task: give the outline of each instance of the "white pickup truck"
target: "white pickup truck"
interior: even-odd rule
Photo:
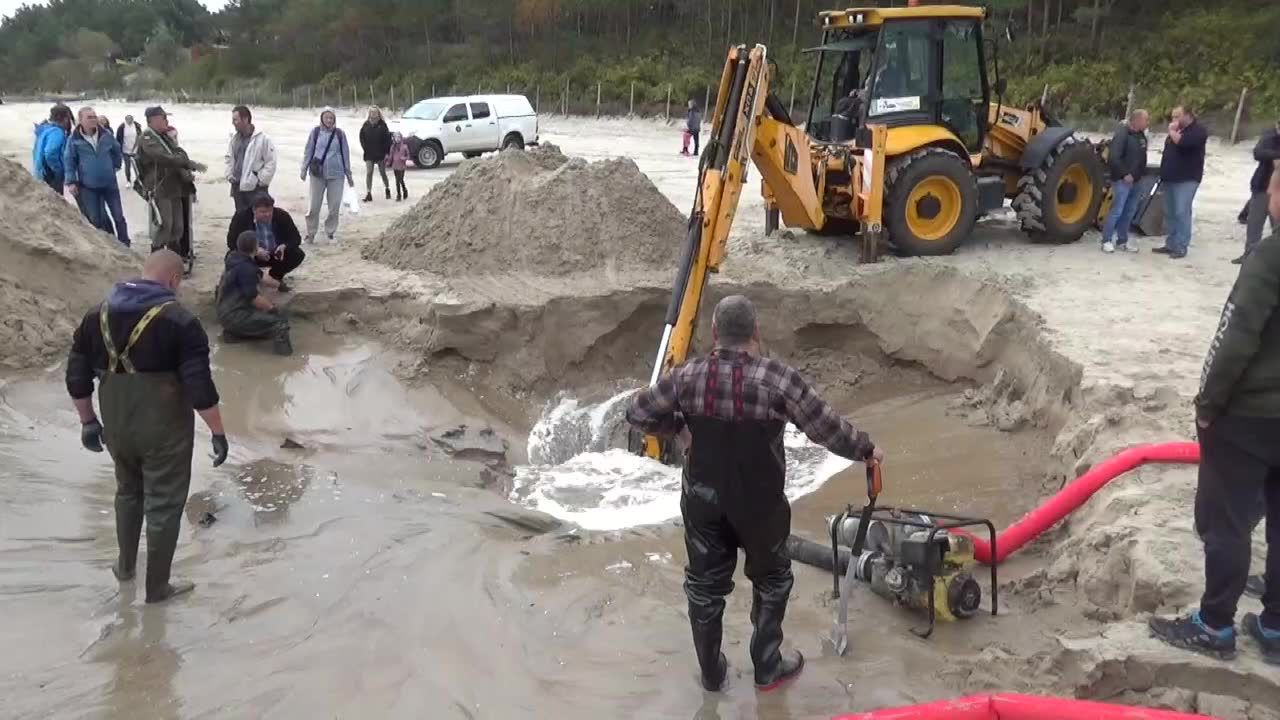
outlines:
[[[475,95],[477,96],[431,98],[420,101],[408,109],[401,118],[391,123],[391,129],[402,134],[408,143],[413,161],[418,167],[433,168],[438,167],[448,153],[461,153],[468,157],[476,157],[483,153],[512,148],[520,149],[538,143],[538,121],[535,111],[526,97],[519,95]]]

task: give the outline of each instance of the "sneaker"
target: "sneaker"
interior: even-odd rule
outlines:
[[[1102,251],[1105,253],[1114,253],[1117,247],[1111,242],[1104,242],[1102,245]]]
[[[1129,253],[1138,253],[1140,251],[1136,243],[1131,243],[1127,242],[1116,245],[1118,251]]]
[[[384,188],[385,192],[385,198],[390,200],[391,196],[391,192],[389,188]]]
[[[1160,254],[1168,255],[1173,252],[1166,246],[1162,246],[1151,249],[1153,253]]]
[[[365,198],[364,197],[364,202],[368,203],[373,201],[373,197],[371,192],[367,192]]]
[[[289,356],[293,354],[293,349],[289,335],[287,333],[278,335],[274,338],[273,345],[273,350],[277,355],[284,356]]]
[[[1234,627],[1216,630],[1203,623],[1198,610],[1188,615],[1172,618],[1151,617],[1148,623],[1151,635],[1174,647],[1200,653],[1222,660],[1232,660],[1236,655],[1236,636]]]
[[[1174,260],[1179,260],[1185,258],[1188,254],[1185,252],[1176,252],[1170,251],[1167,255],[1169,259]]]
[[[1270,664],[1280,665],[1280,630],[1269,629],[1263,625],[1259,616],[1253,613],[1246,613],[1243,618],[1243,624],[1246,632],[1258,642],[1262,650],[1264,660]]]
[[[1252,575],[1247,578],[1245,590],[1245,594],[1255,598],[1260,598],[1264,595],[1266,587],[1265,577],[1261,575]]]

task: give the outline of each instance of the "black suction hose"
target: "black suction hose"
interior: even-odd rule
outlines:
[[[788,537],[785,548],[787,554],[792,560],[824,570],[832,573],[833,558],[830,547],[793,534]],[[839,554],[839,574],[844,575],[851,557],[850,549],[841,547]]]

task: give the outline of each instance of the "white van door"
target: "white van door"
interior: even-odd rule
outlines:
[[[489,151],[498,149],[500,145],[499,128],[496,108],[486,101],[473,101],[469,103],[472,120],[471,127],[463,133],[470,133],[470,150],[479,151]]]
[[[441,138],[446,153],[467,151],[471,149],[467,144],[469,127],[472,123],[465,103],[456,103],[446,110],[441,120],[442,129]]]

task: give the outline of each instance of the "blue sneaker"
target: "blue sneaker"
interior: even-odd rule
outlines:
[[[1151,617],[1148,623],[1152,636],[1158,638],[1172,646],[1200,653],[1223,660],[1233,660],[1237,654],[1235,628],[1231,627],[1219,630],[1211,628],[1202,621],[1198,610],[1188,615],[1172,618]]]
[[[1258,642],[1262,650],[1264,659],[1268,664],[1280,665],[1280,630],[1272,630],[1263,625],[1259,616],[1253,613],[1246,613],[1243,618],[1243,624],[1246,632]]]

